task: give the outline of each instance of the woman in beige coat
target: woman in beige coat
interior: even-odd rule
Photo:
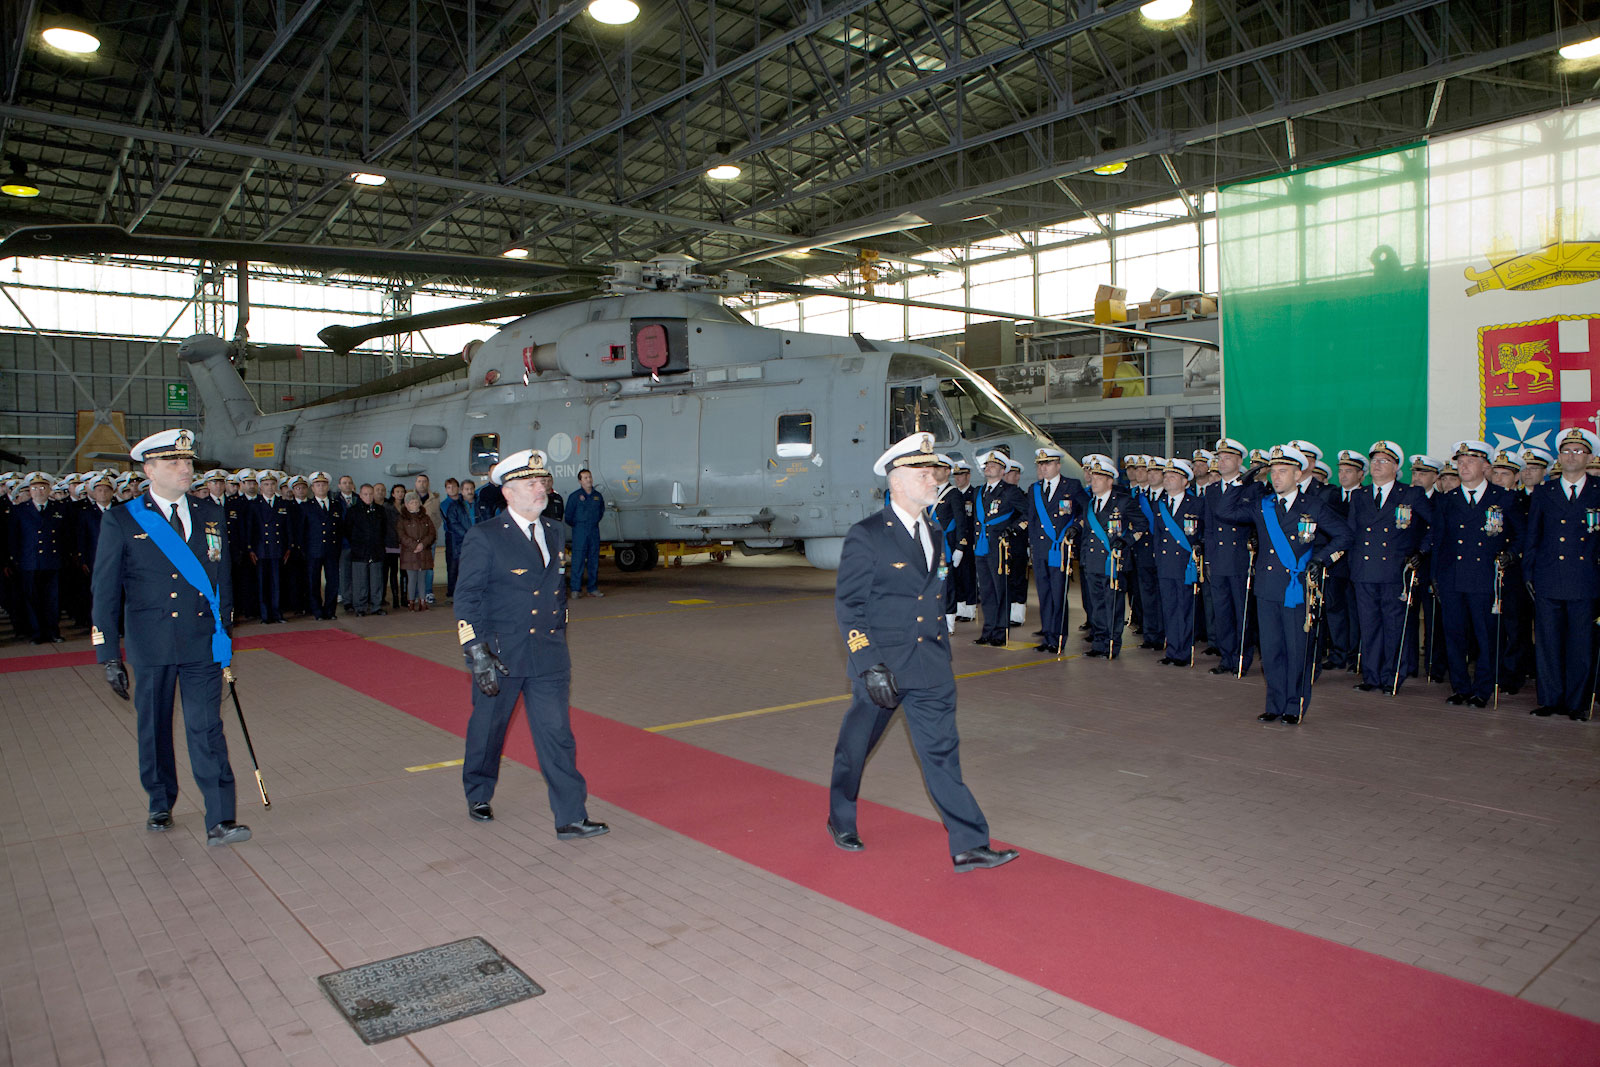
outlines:
[[[409,608],[414,611],[428,611],[427,590],[423,588],[425,572],[432,569],[434,555],[433,548],[437,535],[433,522],[422,509],[420,497],[415,491],[405,493],[404,508],[396,525],[400,544],[399,566],[406,576],[409,590]]]

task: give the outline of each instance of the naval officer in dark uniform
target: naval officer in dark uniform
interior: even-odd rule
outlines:
[[[1128,491],[1116,485],[1117,469],[1109,456],[1091,453],[1080,462],[1090,479],[1090,490],[1084,502],[1084,515],[1077,531],[1082,580],[1087,591],[1086,613],[1090,627],[1088,639],[1091,646],[1084,656],[1118,658],[1122,646],[1127,592],[1129,546],[1143,540],[1149,532],[1142,515]]]
[[[1247,601],[1246,585],[1254,554],[1251,539],[1254,525],[1229,522],[1220,517],[1222,502],[1245,487],[1239,467],[1248,450],[1237,439],[1221,438],[1216,443],[1214,455],[1218,478],[1201,492],[1204,520],[1204,554],[1208,580],[1212,587],[1215,627],[1212,637],[1220,652],[1221,661],[1210,673],[1243,675],[1249,672],[1256,642],[1256,621]]]
[[[1563,713],[1575,720],[1587,718],[1591,700],[1593,640],[1596,601],[1600,594],[1596,566],[1600,551],[1600,479],[1588,478],[1586,464],[1600,449],[1595,434],[1580,428],[1563,429],[1557,438],[1560,478],[1543,484],[1533,491],[1522,547],[1525,579],[1532,588],[1538,707],[1531,713],[1543,717]]]
[[[898,707],[902,706],[926,786],[946,828],[955,872],[999,866],[1018,857],[1017,850],[992,850],[986,820],[962,778],[956,722],[956,692],[948,634],[941,610],[948,569],[940,539],[932,536],[925,514],[938,493],[933,468],[944,461],[933,452],[933,434],[919,431],[894,445],[877,460],[873,472],[889,478],[889,506],[853,525],[844,542],[837,578],[836,620],[847,649],[852,701],[840,727],[832,768],[828,830],[838,848],[859,852],[864,846],[857,830],[857,803],[865,763]]]
[[[129,455],[142,465],[150,484],[147,492],[102,516],[93,575],[93,647],[114,693],[128,700],[128,673],[121,646],[125,639],[127,665],[133,669],[141,782],[149,795],[148,830],[165,831],[173,825],[171,810],[178,794],[172,723],[175,687],[181,694],[191,771],[204,798],[208,845],[230,845],[250,839],[251,829],[235,821],[235,785],[220,715],[223,670],[231,662],[232,589],[226,513],[219,505],[187,494],[193,474],[193,434],[183,429],[157,432],[134,446]]]
[[[68,555],[68,530],[67,505],[51,499],[53,482],[43,471],[29,473],[22,483],[29,496],[10,510],[8,542],[14,567],[21,573],[23,616],[34,644],[63,642],[60,632],[59,575]]]
[[[1026,520],[1028,503],[1021,489],[1002,480],[1011,459],[996,449],[979,456],[986,482],[976,489],[973,534],[979,593],[983,616],[983,632],[973,643],[1004,647],[1007,643],[1011,619],[1010,574],[1012,567],[1026,567],[1024,558],[1012,559],[1008,535],[1013,527]]]
[[[1328,564],[1349,550],[1351,539],[1349,528],[1328,500],[1305,484],[1315,460],[1295,445],[1279,445],[1268,453],[1272,489],[1256,481],[1240,493],[1226,496],[1218,509],[1221,519],[1255,525],[1259,548],[1253,578],[1267,704],[1260,721],[1299,724],[1310,696],[1308,661],[1311,641],[1306,629],[1308,578],[1321,583]]]
[[[1037,479],[1029,490],[1031,556],[1040,610],[1040,641],[1035,651],[1060,653],[1065,640],[1066,545],[1074,541],[1082,510],[1083,489],[1079,481],[1061,475],[1061,464],[1065,454],[1058,448],[1046,446],[1036,449],[1035,456]]]
[[[473,678],[472,711],[467,730],[463,781],[470,817],[481,822],[494,819],[490,802],[496,789],[505,734],[521,694],[559,840],[589,838],[609,832],[607,824],[587,819],[585,779],[578,770],[569,711],[571,664],[566,638],[568,592],[561,563],[566,526],[543,514],[547,500],[548,463],[543,451],[523,449],[494,465],[489,478],[503,491],[507,510],[470,528],[461,545],[454,603],[459,639]]]
[[[1366,457],[1372,485],[1351,490],[1345,519],[1351,528],[1350,577],[1359,623],[1361,681],[1354,686],[1361,691],[1381,690],[1393,694],[1407,673],[1400,633],[1406,628],[1408,606],[1426,583],[1417,554],[1432,511],[1425,491],[1399,482],[1396,476],[1406,457],[1397,442],[1384,440],[1373,443]]]
[[[1165,491],[1153,499],[1156,521],[1150,532],[1153,565],[1159,584],[1159,601],[1163,615],[1164,652],[1160,664],[1186,667],[1192,664],[1198,606],[1200,574],[1203,557],[1204,516],[1200,499],[1188,488],[1194,476],[1191,464],[1179,458],[1170,458],[1163,473]]]

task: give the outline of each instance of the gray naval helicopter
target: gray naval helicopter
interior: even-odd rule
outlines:
[[[700,274],[689,257],[661,256],[648,263],[618,263],[591,288],[513,297],[355,327],[330,326],[318,336],[341,355],[374,338],[520,315],[463,351],[291,410],[263,415],[236,366],[249,358],[289,358],[272,346],[251,346],[245,340],[246,296],[235,341],[201,333],[182,341],[178,353],[197,388],[203,413],[201,444],[207,458],[228,467],[273,466],[351,474],[358,483],[428,475],[484,478],[501,456],[529,447],[545,450],[557,481],[570,482],[587,467],[609,501],[600,532],[625,571],[654,566],[658,542],[732,542],[749,554],[802,547],[813,566],[836,569],[845,534],[854,523],[883,506],[883,480],[872,475],[871,464],[887,445],[917,430],[933,432],[939,452],[968,460],[996,448],[1023,459],[1050,440],[980,376],[929,346],[757,327],[723,304],[723,297],[753,291],[864,297],[860,294],[751,279],[736,271]],[[131,238],[113,227],[53,227],[48,245],[20,230],[0,246],[0,255],[69,253],[79,246],[193,256],[195,240]],[[257,260],[307,263],[308,249],[250,246],[239,254]],[[576,272],[569,266],[530,265],[547,275]],[[877,301],[940,308],[951,306],[876,296]],[[385,252],[389,269],[405,267],[405,253]],[[466,366],[466,378],[428,382]],[[346,250],[326,250],[347,265],[357,262]],[[1065,473],[1082,476],[1070,458]],[[483,260],[490,273],[506,265]]]

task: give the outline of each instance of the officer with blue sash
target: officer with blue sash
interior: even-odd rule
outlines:
[[[949,457],[940,455],[941,465],[934,468],[937,491],[935,502],[928,510],[933,529],[944,545],[944,556],[948,563],[949,572],[945,584],[942,604],[947,630],[953,634],[958,608],[956,574],[961,564],[966,563],[970,550],[970,519],[964,495],[953,485],[952,476],[956,461]]]
[[[1016,850],[991,849],[988,825],[961,772],[956,716],[957,696],[947,625],[939,612],[948,575],[942,540],[927,526],[926,509],[935,502],[937,487],[933,471],[944,461],[933,450],[933,434],[919,431],[896,443],[878,458],[872,470],[889,481],[888,506],[853,525],[845,538],[838,571],[835,604],[837,625],[846,648],[852,697],[837,738],[830,785],[828,831],[837,848],[856,853],[865,847],[857,827],[858,800],[865,763],[901,706],[926,786],[946,829],[953,866],[957,873],[1000,866],[1018,857]]]
[[[1306,632],[1308,579],[1321,585],[1327,564],[1348,551],[1351,542],[1349,528],[1328,501],[1301,488],[1314,462],[1309,455],[1293,445],[1278,445],[1267,454],[1272,488],[1255,481],[1242,492],[1226,496],[1219,507],[1222,519],[1255,524],[1259,548],[1253,578],[1267,703],[1259,721],[1299,724],[1310,694],[1309,656],[1312,635]]]
[[[33,471],[22,482],[29,495],[10,510],[8,544],[11,555],[10,564],[21,576],[21,604],[25,629],[34,644],[60,643],[60,570],[68,558],[67,541],[69,532],[66,505],[51,499],[54,481],[42,471]]]
[[[1441,627],[1451,689],[1447,704],[1487,708],[1495,687],[1496,609],[1500,608],[1499,637],[1505,639],[1503,598],[1512,591],[1505,581],[1506,566],[1520,547],[1524,519],[1511,491],[1493,484],[1486,478],[1492,449],[1485,441],[1457,441],[1453,456],[1463,484],[1454,491],[1426,497],[1426,491],[1413,484],[1412,491],[1428,499],[1429,519],[1422,549],[1432,563],[1431,579],[1441,604],[1437,624]],[[1478,650],[1470,672],[1467,662],[1474,649]]]
[[[1061,476],[1061,464],[1066,454],[1053,446],[1043,446],[1035,450],[1037,478],[1029,490],[1030,516],[1029,523],[1030,551],[1040,611],[1040,641],[1035,651],[1059,653],[1064,645],[1066,625],[1065,591],[1068,576],[1065,569],[1066,544],[1076,541],[1076,527],[1081,518],[1083,490],[1080,481]]]
[[[1161,664],[1187,667],[1191,664],[1194,645],[1204,530],[1204,509],[1198,497],[1188,489],[1194,474],[1190,462],[1175,458],[1168,460],[1164,473],[1165,492],[1153,501],[1157,520],[1151,531],[1154,566],[1159,583],[1159,598],[1163,611],[1163,630],[1166,641]]]
[[[471,819],[490,822],[504,741],[519,695],[522,699],[559,840],[584,839],[608,833],[608,825],[587,818],[587,783],[578,769],[569,708],[571,664],[567,641],[568,592],[562,565],[565,525],[545,515],[549,470],[545,452],[524,449],[497,462],[489,475],[504,494],[506,511],[471,528],[462,542],[454,604],[459,640],[472,674],[472,710],[467,729],[462,779]]]
[[[220,715],[223,670],[231,661],[232,594],[226,514],[210,500],[186,495],[193,471],[194,440],[190,430],[166,430],[139,441],[129,453],[151,482],[147,492],[103,516],[93,577],[93,647],[114,693],[128,700],[128,667],[132,667],[141,781],[149,798],[148,830],[165,831],[173,826],[172,807],[178,795],[173,733],[174,691],[180,692],[192,774],[203,796],[208,845],[230,845],[250,839],[250,828],[235,821],[235,786]]]
[[[1078,548],[1082,580],[1088,591],[1087,620],[1090,626],[1086,656],[1116,658],[1120,653],[1124,629],[1129,547],[1145,539],[1149,531],[1142,514],[1129,492],[1116,485],[1118,471],[1111,458],[1102,454],[1086,455],[1080,464],[1090,478],[1090,492],[1084,503],[1083,521],[1078,526]]]
[[[1600,546],[1600,480],[1587,476],[1587,460],[1600,450],[1595,434],[1577,427],[1560,430],[1557,440],[1560,477],[1535,489],[1522,542],[1523,573],[1532,590],[1538,707],[1531,713],[1543,717],[1564,713],[1575,720],[1587,718],[1591,699],[1591,674],[1596,605],[1600,590],[1596,569]]]
[[[977,566],[978,587],[983,616],[983,631],[974,643],[1003,647],[1007,644],[1011,615],[1009,583],[1011,568],[1025,565],[1025,559],[1011,559],[1006,536],[1014,526],[1026,520],[1028,503],[1019,487],[1004,482],[1003,476],[1009,465],[1009,457],[999,451],[990,451],[979,457],[987,481],[975,491],[974,554]]]
[[[1254,528],[1253,523],[1240,524],[1221,518],[1221,504],[1231,494],[1241,491],[1245,484],[1240,470],[1247,449],[1236,439],[1223,438],[1216,442],[1214,456],[1218,479],[1201,492],[1204,521],[1204,555],[1208,581],[1212,589],[1214,631],[1211,636],[1218,649],[1221,661],[1210,673],[1241,676],[1250,670],[1256,642],[1256,616],[1246,599],[1247,576],[1251,568]]]
[[[1419,597],[1428,577],[1420,571],[1419,551],[1432,511],[1423,490],[1399,482],[1396,477],[1405,457],[1398,443],[1383,439],[1373,444],[1365,458],[1372,484],[1351,491],[1347,513],[1354,543],[1349,554],[1350,576],[1359,623],[1361,679],[1355,686],[1358,690],[1394,692],[1407,670],[1402,657],[1401,634],[1409,604]]]
[[[257,571],[261,622],[266,624],[283,623],[280,602],[281,575],[292,547],[289,500],[278,495],[279,471],[264,470],[259,473],[260,494],[251,504],[247,513],[247,533],[250,559]]]

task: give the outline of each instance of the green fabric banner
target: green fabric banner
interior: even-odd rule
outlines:
[[[1249,447],[1262,449],[1295,437],[1313,441],[1330,456],[1342,447],[1365,451],[1376,439],[1396,440],[1408,454],[1425,449],[1428,413],[1427,159],[1425,146],[1416,146],[1220,189],[1218,205],[1223,362],[1223,430]]]

